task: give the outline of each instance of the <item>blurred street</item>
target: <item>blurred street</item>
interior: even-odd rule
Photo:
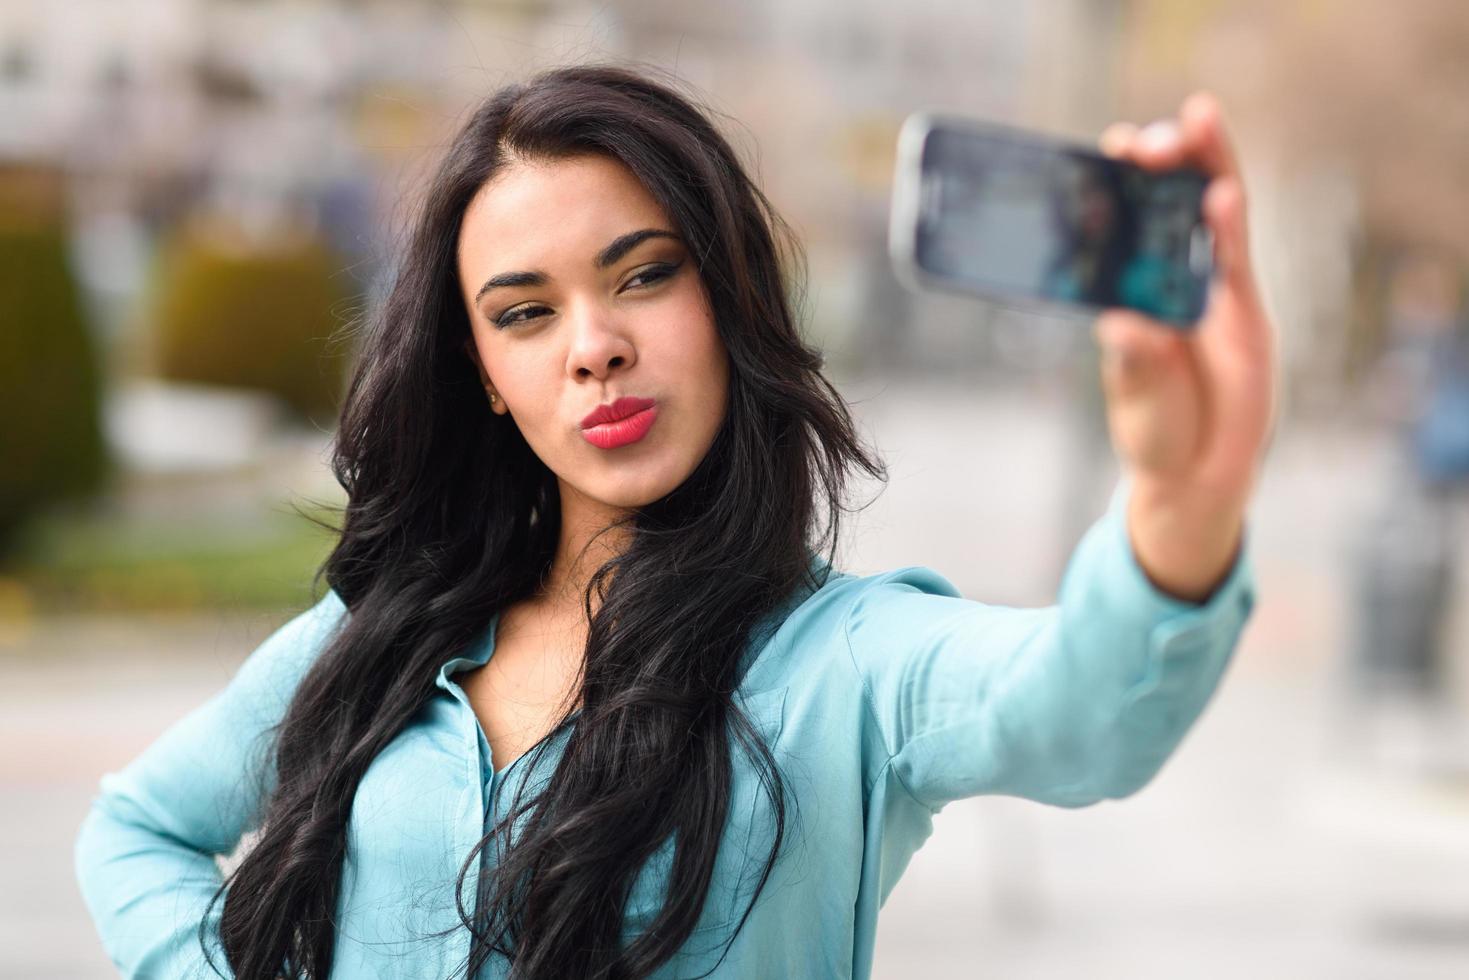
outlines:
[[[1071,811],[992,797],[948,807],[883,913],[876,977],[1318,978],[1334,980],[1406,980],[1469,977],[1469,747],[1462,724],[1428,746],[1405,739],[1390,716],[1374,720],[1338,711],[1341,659],[1350,630],[1347,541],[1382,485],[1391,445],[1367,427],[1293,423],[1277,437],[1251,517],[1250,538],[1260,602],[1219,695],[1154,783],[1132,799]],[[71,842],[100,773],[124,764],[171,721],[209,696],[282,617],[231,612],[186,618],[82,617],[42,621],[20,652],[0,663],[0,866],[9,885],[0,895],[0,977],[75,980],[112,976],[73,884]],[[1068,546],[1062,515],[1073,490],[1103,505],[1115,474],[1078,475],[1074,410],[1057,394],[892,380],[846,387],[865,432],[889,461],[890,487],[848,527],[847,567],[858,572],[922,563],[940,570],[972,598],[1025,605],[1049,602]],[[1469,699],[1469,607],[1462,582],[1452,602],[1453,696],[1461,722]]]

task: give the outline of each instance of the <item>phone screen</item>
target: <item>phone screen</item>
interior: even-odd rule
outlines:
[[[1009,132],[936,125],[923,142],[913,260],[929,276],[980,293],[1097,307],[1126,306],[1177,324],[1191,325],[1202,313],[1208,285],[1209,248],[1200,210],[1206,176],[1190,169],[1155,173],[1087,151],[1030,140]]]

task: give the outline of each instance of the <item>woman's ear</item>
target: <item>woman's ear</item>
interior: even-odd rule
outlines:
[[[504,414],[507,410],[502,399],[490,380],[479,356],[472,338],[465,341],[464,350],[466,355],[474,366],[479,376],[481,384],[484,388],[492,410],[498,414]]]

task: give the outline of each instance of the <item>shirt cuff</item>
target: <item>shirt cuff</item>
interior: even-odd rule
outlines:
[[[1131,621],[1150,623],[1149,662],[1133,693],[1140,696],[1168,675],[1167,660],[1190,659],[1207,651],[1220,660],[1226,660],[1256,603],[1256,585],[1251,557],[1249,524],[1246,520],[1234,564],[1222,582],[1204,602],[1193,602],[1165,593],[1148,578],[1138,560],[1127,532],[1126,511],[1132,483],[1124,477],[1113,491],[1105,516],[1093,530],[1101,539],[1095,553],[1107,603]]]
[[[1152,779],[1212,697],[1255,604],[1255,587],[1246,529],[1233,567],[1212,596],[1198,604],[1163,593],[1147,577],[1133,552],[1126,528],[1126,508],[1130,487],[1125,479],[1115,490],[1105,515],[1088,530],[1074,556],[1061,589],[1062,623],[1069,634],[1094,639],[1113,667],[1112,675],[1094,677],[1096,708],[1112,716],[1105,726],[1111,744],[1100,751],[1103,761],[1076,792],[1079,799],[1120,798],[1135,792]]]
[[[1253,579],[1248,552],[1249,529],[1247,520],[1241,532],[1241,541],[1230,571],[1205,601],[1192,601],[1171,595],[1157,587],[1147,575],[1138,560],[1128,533],[1126,516],[1132,483],[1125,476],[1118,483],[1111,496],[1104,519],[1112,539],[1109,543],[1117,559],[1113,572],[1127,590],[1136,594],[1163,614],[1173,614],[1194,610],[1216,609],[1232,600],[1234,604],[1243,606],[1246,613],[1254,606]]]

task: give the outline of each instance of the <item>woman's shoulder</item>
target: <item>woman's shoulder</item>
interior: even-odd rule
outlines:
[[[821,663],[832,660],[849,665],[852,628],[902,630],[915,612],[907,600],[924,595],[957,600],[963,598],[957,588],[942,574],[928,566],[914,565],[873,572],[860,572],[838,569],[819,557],[812,559],[812,576],[805,589],[774,614],[772,620],[757,638],[756,663],[751,667],[763,674],[819,673]]]
[[[933,568],[922,565],[910,565],[872,572],[858,572],[836,569],[820,558],[813,560],[813,567],[818,573],[818,587],[790,611],[790,618],[845,622],[857,608],[866,609],[892,596],[924,594],[961,598],[961,594],[949,579]]]
[[[319,652],[319,648],[349,616],[349,611],[344,601],[334,589],[328,589],[322,596],[277,629],[273,635],[262,644],[262,650],[269,649],[277,651],[290,659],[292,654]]]
[[[334,634],[350,615],[348,608],[336,591],[329,589],[321,598],[280,626],[246,658],[232,684],[236,690],[272,705],[288,701],[296,686],[330,642]]]

